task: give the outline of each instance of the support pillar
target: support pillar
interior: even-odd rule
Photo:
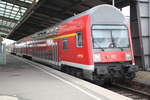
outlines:
[[[0,64],[6,64],[6,58],[5,45],[1,43],[3,42],[0,42],[0,43]]]
[[[130,20],[131,24],[131,28],[133,43],[135,58],[136,64],[140,66],[141,69],[145,70],[149,70],[150,68],[150,1],[148,0],[132,0],[130,3],[131,10],[130,13],[131,13],[130,16],[131,16]]]

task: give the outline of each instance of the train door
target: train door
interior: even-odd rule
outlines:
[[[58,45],[57,41],[54,41],[53,50],[54,48],[53,55],[54,64],[58,66],[59,65],[58,54]]]

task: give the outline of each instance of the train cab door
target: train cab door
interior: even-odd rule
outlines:
[[[53,53],[53,58],[54,64],[58,66],[59,65],[58,54],[58,45],[57,41],[54,41],[53,50],[54,50]]]

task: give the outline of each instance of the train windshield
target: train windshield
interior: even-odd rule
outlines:
[[[94,46],[95,49],[98,48],[96,49],[101,48],[129,48],[129,42],[128,31],[127,27],[123,26],[106,26],[94,25],[92,29]]]

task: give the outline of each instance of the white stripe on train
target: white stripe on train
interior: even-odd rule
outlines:
[[[70,66],[77,68],[83,69],[86,70],[94,71],[94,65],[88,65],[76,63],[71,62],[67,61],[63,61],[57,62],[50,60],[45,59],[36,57],[32,57],[33,59],[39,61],[39,62],[43,62],[47,64],[51,64],[59,66],[63,65],[62,64]]]

